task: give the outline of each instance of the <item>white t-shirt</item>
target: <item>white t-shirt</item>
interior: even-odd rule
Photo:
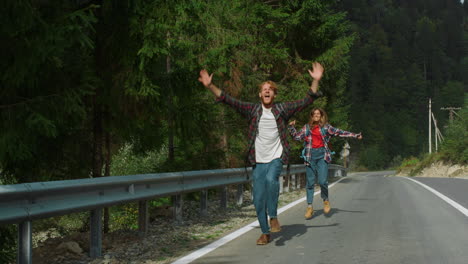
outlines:
[[[255,142],[255,155],[257,163],[268,163],[275,159],[280,158],[282,154],[283,148],[280,140],[279,133],[275,117],[271,111],[271,108],[265,108],[262,104],[263,112],[259,122],[258,131]]]

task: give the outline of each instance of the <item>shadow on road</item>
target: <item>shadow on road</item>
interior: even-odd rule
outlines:
[[[273,233],[272,236],[273,242],[274,242],[276,246],[284,246],[286,241],[290,240],[295,237],[298,237],[306,233],[309,228],[331,227],[340,225],[338,224],[340,223],[333,223],[335,224],[325,225],[321,225],[309,226],[302,224],[284,225],[282,226],[282,230],[279,234]]]
[[[311,220],[319,216],[323,215],[327,218],[329,218],[336,214],[341,213],[366,213],[367,211],[349,210],[345,210],[337,208],[332,208],[329,213],[330,214],[324,214],[323,209],[318,210],[314,210],[314,214],[312,219],[308,219]]]
[[[348,177],[340,181],[340,183],[346,183],[358,181],[357,179],[350,177]]]

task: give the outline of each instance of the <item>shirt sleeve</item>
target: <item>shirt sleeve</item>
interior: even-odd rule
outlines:
[[[305,98],[299,100],[287,102],[282,103],[284,108],[285,114],[285,116],[287,120],[295,114],[295,113],[300,111],[307,107],[308,105],[312,104],[314,100],[322,96],[322,92],[320,90],[316,93],[314,93],[309,89]]]
[[[327,133],[331,135],[331,136],[348,137],[352,137],[357,138],[361,133],[356,134],[356,133],[351,132],[339,129],[339,128],[334,127],[330,125],[329,124],[327,131]]]
[[[252,113],[252,111],[254,108],[256,104],[248,102],[245,102],[234,98],[223,91],[222,91],[220,96],[216,100],[217,102],[221,102],[231,107],[245,117],[249,117]]]
[[[300,141],[304,140],[306,133],[306,127],[304,126],[301,130],[297,131],[294,126],[289,125],[288,128],[289,131],[294,140]]]

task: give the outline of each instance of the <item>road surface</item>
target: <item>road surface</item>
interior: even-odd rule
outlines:
[[[390,176],[390,172],[371,172],[354,174],[344,178],[330,189],[331,212],[327,217],[323,213],[320,195],[314,197],[314,217],[310,220],[304,220],[305,202],[291,208],[278,216],[283,229],[280,233],[272,233],[272,242],[265,246],[256,246],[255,241],[261,235],[258,227],[244,234],[195,260],[191,263],[208,264],[247,263],[279,263],[283,264],[316,263],[325,264],[330,263],[373,263],[406,263],[410,264],[421,263],[457,263],[464,264],[468,263],[468,216],[422,186],[410,180],[400,177]],[[416,180],[425,183],[466,208],[468,204],[468,179],[438,179],[416,178]]]

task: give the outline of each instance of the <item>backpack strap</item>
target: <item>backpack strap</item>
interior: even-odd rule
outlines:
[[[301,157],[304,161],[309,162],[306,157],[305,154],[306,150],[306,146],[307,144],[305,140],[303,144],[304,146],[302,150],[300,158]],[[310,127],[308,123],[306,123],[305,128],[306,128],[306,132],[305,133],[306,137],[310,135],[311,134]]]
[[[309,136],[311,133],[309,123],[306,123],[305,127],[306,125],[306,136]]]
[[[324,144],[326,144],[328,149],[329,150],[331,155],[333,155],[336,153],[332,150],[331,143],[328,141],[329,142],[325,142],[325,137],[324,139]],[[323,125],[325,126],[321,127],[321,132],[324,137],[327,133],[328,125]],[[327,127],[327,129],[324,128]]]
[[[325,128],[326,125],[322,126],[324,127],[320,127],[322,135],[325,136],[327,134],[327,130]]]

